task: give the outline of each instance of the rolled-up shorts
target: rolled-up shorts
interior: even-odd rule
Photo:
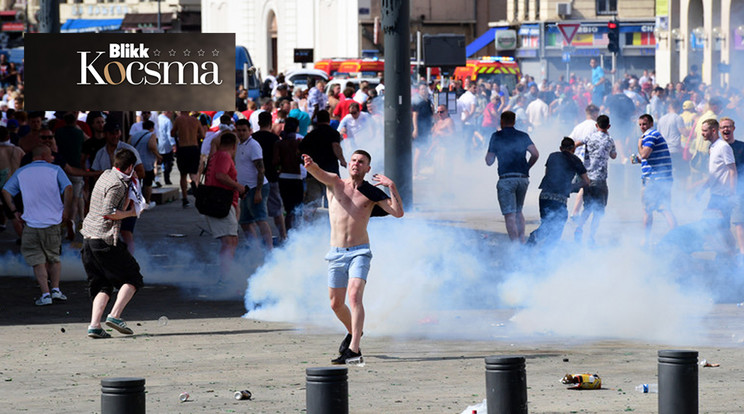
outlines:
[[[497,195],[502,215],[520,212],[522,211],[527,190],[529,183],[529,178],[521,177],[516,177],[514,178],[500,178],[497,184]]]
[[[154,170],[148,170],[150,171],[145,171],[145,175],[143,181],[143,187],[152,187],[153,183],[155,177]]]
[[[267,206],[270,190],[269,185],[263,185],[261,191],[262,201],[256,205],[253,201],[257,187],[250,189],[244,198],[240,199],[240,213],[239,224],[247,224],[259,221],[264,221],[268,218],[267,211]]]
[[[608,187],[606,181],[597,181],[592,183],[592,185],[585,187],[583,200],[584,202],[584,208],[593,211],[604,214],[608,199]]]
[[[84,239],[81,257],[87,276],[90,297],[94,299],[98,292],[103,292],[111,296],[114,288],[119,288],[124,284],[131,284],[138,290],[144,286],[138,263],[129,252],[125,243],[119,243],[115,246],[108,244],[100,239]]]
[[[230,211],[226,217],[222,218],[217,218],[205,215],[203,215],[207,229],[214,238],[218,239],[225,236],[238,236],[238,222],[236,214],[236,207],[231,205]]]
[[[283,203],[280,192],[279,183],[277,182],[269,183],[270,189],[267,205],[267,212],[270,217],[275,217],[283,215]]]
[[[658,211],[663,211],[669,208],[671,204],[671,195],[672,181],[662,180],[645,180],[642,191],[642,200],[645,211],[649,212]]]
[[[53,225],[45,228],[34,228],[27,226],[24,227],[21,239],[21,252],[29,266],[35,266],[47,263],[55,263],[60,262],[60,258],[62,242],[61,225]]]
[[[729,196],[725,196],[713,194],[711,194],[707,208],[708,210],[712,210],[719,211],[724,222],[726,227],[728,227],[731,221],[732,211],[735,204],[733,198]]]
[[[328,263],[328,284],[330,288],[347,288],[349,278],[359,278],[366,281],[370,268],[372,253],[369,244],[365,244],[347,248],[335,247],[331,247],[325,258]]]
[[[78,176],[68,176],[68,177],[72,184],[73,192],[73,196],[77,198],[82,198],[83,196],[84,182],[84,177]]]
[[[200,150],[198,146],[188,146],[184,147],[179,147],[176,152],[177,164],[180,174],[194,174],[198,173],[200,155]]]
[[[734,224],[744,224],[744,195],[739,195],[735,203],[732,213],[731,218],[731,222]]]

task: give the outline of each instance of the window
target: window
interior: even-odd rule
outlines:
[[[613,15],[617,14],[617,0],[596,0],[597,10],[597,15]]]

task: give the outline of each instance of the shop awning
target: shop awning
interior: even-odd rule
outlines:
[[[123,19],[69,19],[61,26],[60,31],[64,33],[75,33],[98,32],[104,31],[119,30],[122,20]]]
[[[470,57],[491,43],[495,41],[495,32],[497,31],[510,29],[507,27],[494,27],[491,28],[483,34],[468,45],[466,47],[466,57]]]

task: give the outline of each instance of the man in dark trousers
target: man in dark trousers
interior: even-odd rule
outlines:
[[[572,185],[573,178],[578,174],[581,178],[583,186],[589,185],[590,181],[587,175],[587,171],[582,162],[574,153],[575,145],[573,139],[566,137],[561,142],[560,151],[550,154],[546,163],[545,174],[539,188],[542,190],[539,197],[539,208],[541,220],[541,226],[531,233],[527,243],[532,245],[542,241],[545,245],[551,245],[560,240],[564,227],[568,217],[567,200],[571,192],[579,190]]]
[[[114,305],[106,320],[106,325],[124,334],[134,333],[121,318],[122,312],[137,291],[143,287],[143,278],[138,264],[123,241],[119,239],[121,222],[124,218],[136,216],[136,212],[128,197],[130,183],[133,175],[137,158],[133,151],[125,148],[115,153],[112,167],[104,172],[97,181],[91,194],[90,209],[83,222],[83,226],[81,230],[84,240],[81,256],[88,279],[89,293],[93,302],[91,320],[87,333],[90,338],[109,338],[110,336],[101,326],[101,319],[115,287],[119,289]]]

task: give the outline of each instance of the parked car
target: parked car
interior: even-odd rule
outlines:
[[[248,92],[248,97],[254,100],[259,100],[259,90],[261,82],[257,72],[247,48],[239,45],[236,48],[236,87],[241,84]]]
[[[309,81],[312,79],[316,81],[321,79],[327,82],[329,78],[325,71],[316,69],[298,69],[288,72],[285,76],[287,83],[303,90],[308,88]]]

